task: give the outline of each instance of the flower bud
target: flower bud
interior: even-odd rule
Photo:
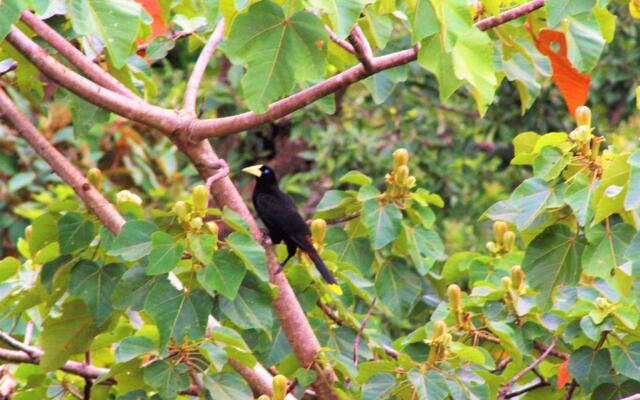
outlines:
[[[510,252],[514,247],[516,236],[514,232],[512,231],[505,231],[502,238],[503,247],[506,252]]]
[[[181,222],[185,222],[189,219],[188,216],[188,211],[187,204],[183,201],[178,201],[174,204],[173,208],[173,212],[177,215],[179,221]]]
[[[585,106],[581,106],[575,109],[575,115],[576,121],[578,126],[582,126],[591,127],[591,112],[589,108]]]
[[[128,190],[122,190],[116,194],[116,203],[121,203],[130,202],[134,203],[138,205],[142,205],[142,199],[137,195],[133,193]]]
[[[193,198],[193,213],[198,216],[202,217],[205,215],[209,197],[209,192],[205,185],[198,185],[193,188],[192,194]]]
[[[272,400],[284,400],[287,392],[288,382],[287,378],[284,376],[279,374],[273,377],[273,393]]]
[[[102,173],[101,173],[100,169],[96,168],[90,168],[87,174],[87,178],[90,183],[99,191],[102,189],[102,186],[104,178]]]
[[[30,242],[32,231],[32,225],[28,225],[25,229],[24,234],[25,232],[25,238],[27,242]]]
[[[323,244],[326,236],[326,232],[327,224],[324,219],[314,219],[311,224],[311,230],[314,241],[319,244]]]
[[[508,230],[508,225],[506,222],[502,221],[495,221],[493,224],[493,231],[495,240],[498,244],[502,244],[503,237],[504,233]]]
[[[407,150],[403,148],[399,148],[401,149],[398,149],[393,152],[394,166],[394,170],[397,170],[399,166],[408,164],[409,156],[409,154]]]
[[[395,173],[396,183],[399,185],[405,185],[405,181],[406,181],[409,175],[409,170],[407,166],[406,165],[402,165],[397,168]]]
[[[405,184],[405,186],[409,189],[415,187],[416,182],[416,178],[413,176],[409,176],[406,181]]]
[[[213,236],[217,237],[219,232],[219,228],[217,224],[215,222],[211,221],[205,223],[207,229]]]
[[[519,265],[516,265],[511,268],[511,279],[513,286],[515,290],[520,291],[523,286],[524,278],[525,278],[525,274],[524,272]]]
[[[604,310],[608,309],[611,305],[611,304],[606,298],[602,297],[598,297],[597,299],[596,297],[595,303],[596,305],[599,309]]]
[[[264,394],[262,395],[260,395],[257,400],[271,400],[271,399],[268,395]]]
[[[438,341],[446,334],[447,330],[447,326],[445,322],[440,320],[435,322],[433,330],[433,341]]]
[[[501,279],[501,283],[504,289],[509,290],[513,289],[512,288],[512,282],[511,278],[507,277],[504,277]]]
[[[498,250],[496,243],[492,241],[490,241],[486,243],[486,248],[492,253],[496,253]]]
[[[450,309],[456,312],[461,309],[461,291],[459,286],[455,284],[450,284],[447,291]]]
[[[201,217],[195,217],[191,219],[190,224],[191,228],[192,228],[197,231],[201,229],[203,225],[203,221]]]
[[[450,346],[452,342],[452,335],[448,333],[443,337],[442,344],[443,347],[448,349]]]

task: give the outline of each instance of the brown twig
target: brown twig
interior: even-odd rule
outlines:
[[[568,354],[552,348],[549,354],[552,356],[565,361],[569,359],[569,355]],[[533,345],[535,349],[542,352],[546,352],[549,348],[549,346],[539,342],[534,342],[534,345]]]
[[[576,389],[578,385],[577,381],[574,379],[572,379],[567,391],[566,396],[565,394],[564,400],[571,400]]]
[[[519,380],[528,372],[534,369],[550,354],[552,349],[556,345],[558,340],[557,337],[553,337],[551,342],[549,346],[546,351],[542,354],[530,364],[513,377],[510,381],[504,384],[498,395],[497,399],[502,400],[513,396],[509,396],[512,386]]]
[[[338,37],[334,31],[329,27],[325,25],[325,30],[327,33],[330,39],[331,40],[338,45],[348,52],[352,54],[355,54],[355,50],[352,45],[348,42],[342,39],[338,38]]]
[[[124,219],[111,203],[92,185],[88,181],[52,144],[45,139],[31,123],[18,109],[13,102],[4,91],[0,88],[0,111],[9,122],[20,134],[66,183],[70,185],[86,205],[88,209],[102,221],[108,229],[115,233],[119,232],[125,221]]]
[[[344,321],[340,319],[330,307],[318,300],[316,304],[318,305],[318,306],[324,313],[326,315],[334,322],[339,326],[343,326],[345,323]]]
[[[483,31],[496,27],[510,21],[526,15],[544,6],[546,0],[535,0],[531,1],[504,12],[496,16],[483,19],[474,24],[475,27]]]
[[[355,365],[358,366],[358,354],[360,339],[366,326],[366,325],[372,314],[376,303],[377,298],[374,297],[369,308],[365,317],[362,321],[355,337],[353,345],[353,360]]]
[[[91,396],[91,390],[93,385],[93,381],[91,378],[85,377],[84,395],[83,400],[90,400]],[[90,351],[86,351],[88,352],[85,352],[85,365],[91,365],[91,362]]]
[[[79,50],[34,14],[29,11],[24,11],[21,15],[22,21],[54,48],[69,60],[75,66],[91,79],[100,85],[124,96],[131,98],[137,98],[137,96],[119,81],[102,69],[88,58]]]
[[[183,111],[194,117],[196,116],[196,102],[198,89],[203,78],[206,68],[218,45],[222,41],[224,33],[224,19],[220,19],[217,25],[201,52],[195,64],[190,77],[184,94]]]
[[[357,57],[364,67],[365,71],[369,73],[373,73],[373,63],[372,65],[373,54],[370,45],[360,27],[356,24],[353,28],[348,38],[354,49],[356,57]]]
[[[0,72],[0,77],[5,74],[12,71],[17,69],[18,65],[18,63],[14,61],[14,62],[11,63],[4,71]]]

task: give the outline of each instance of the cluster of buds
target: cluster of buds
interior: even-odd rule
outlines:
[[[408,197],[411,189],[415,187],[416,183],[415,177],[409,175],[409,166],[408,168],[409,154],[405,148],[401,148],[394,151],[393,156],[394,166],[392,172],[385,175],[385,181],[387,184],[387,189],[384,197],[394,200],[399,200],[401,201]]]
[[[204,222],[204,218],[206,214],[209,197],[209,192],[205,185],[197,185],[192,192],[192,208],[185,201],[177,201],[174,205],[172,210],[177,217],[179,222],[187,226],[193,231],[197,232],[201,231],[203,227],[210,233],[215,236],[218,236],[219,226],[213,221]]]
[[[519,265],[516,265],[511,268],[510,277],[504,277],[500,280],[502,285],[505,290],[505,294],[503,300],[507,306],[511,308],[514,314],[518,317],[516,306],[521,296],[525,290],[524,280],[525,274]]]
[[[452,335],[447,332],[447,324],[443,321],[436,321],[433,330],[432,339],[424,341],[432,348],[429,354],[428,362],[432,364],[444,361],[447,359],[452,341]]]
[[[450,311],[454,313],[457,322],[460,326],[463,321],[463,313],[461,301],[461,290],[459,286],[455,284],[450,284],[447,290],[448,302]]]
[[[493,227],[494,241],[487,242],[486,246],[489,251],[494,254],[504,254],[508,253],[513,250],[515,243],[516,236],[514,232],[510,230],[507,223],[503,221],[494,221]]]
[[[593,129],[591,125],[591,112],[589,108],[585,106],[580,106],[575,110],[575,115],[577,126],[569,135],[570,139],[578,144],[578,150],[581,155],[594,161],[598,157],[601,143],[604,141],[604,137],[592,135]]]

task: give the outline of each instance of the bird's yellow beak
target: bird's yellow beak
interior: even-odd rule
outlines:
[[[261,164],[257,165],[256,165],[245,168],[242,171],[249,174],[259,177],[263,174],[262,173],[261,169],[263,165]]]

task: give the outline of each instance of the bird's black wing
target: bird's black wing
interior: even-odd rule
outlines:
[[[253,198],[254,206],[258,215],[268,229],[274,241],[274,234],[277,238],[295,242],[300,247],[297,240],[291,240],[295,237],[305,238],[310,236],[310,231],[306,223],[299,213],[292,199],[287,195],[279,191],[278,192],[256,193]]]

